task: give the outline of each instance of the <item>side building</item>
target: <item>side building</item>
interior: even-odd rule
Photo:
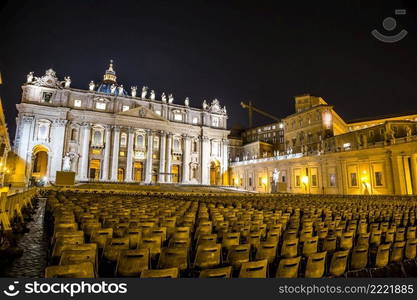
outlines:
[[[139,92],[134,85],[129,92],[117,80],[112,60],[100,84],[91,81],[87,90],[71,88],[71,77],[65,77],[61,82],[52,69],[47,70],[44,76],[35,77],[32,71],[28,74],[27,81],[22,87],[21,103],[17,104],[18,115],[14,150],[18,158],[16,169],[12,179],[16,185],[26,185],[31,177],[34,180],[55,181],[56,171],[74,171],[78,182],[97,181],[159,183],[207,184],[224,185],[228,184],[228,144],[227,115],[225,107],[221,107],[219,101],[215,99],[209,103],[204,100],[201,108],[190,107],[190,99],[186,98],[183,105],[174,103],[173,95],[164,93],[159,97],[145,86]]]
[[[268,155],[254,157],[230,156],[230,180],[233,185],[247,190],[268,193],[272,191],[295,193],[330,194],[390,194],[417,195],[417,113],[403,114],[346,122],[322,98],[309,95],[295,97],[295,113],[283,119],[285,150]],[[240,153],[237,148],[233,153]],[[246,148],[243,142],[242,149]]]

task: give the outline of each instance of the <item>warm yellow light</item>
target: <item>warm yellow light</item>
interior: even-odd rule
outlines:
[[[308,184],[308,176],[303,176],[302,179],[302,183],[306,185]]]
[[[262,184],[265,185],[267,184],[267,179],[268,178],[264,177],[262,179]]]

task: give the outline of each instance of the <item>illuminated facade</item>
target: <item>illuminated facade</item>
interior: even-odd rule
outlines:
[[[230,157],[230,179],[232,185],[248,190],[262,192],[278,191],[282,192],[324,194],[417,194],[417,114],[398,115],[352,122],[346,122],[321,98],[308,95],[295,97],[295,113],[283,119],[284,127],[285,151],[262,157],[241,159],[241,157]],[[237,149],[232,153],[239,153]]]
[[[32,72],[28,74],[27,81],[22,87],[23,92],[21,102],[17,106],[18,112],[15,151],[19,159],[13,179],[15,183],[26,184],[30,177],[40,180],[54,181],[57,171],[75,171],[77,181],[115,181],[152,183],[227,184],[228,156],[228,137],[226,107],[221,107],[217,98],[209,103],[204,100],[202,108],[190,107],[190,99],[186,98],[183,105],[175,104],[173,95],[163,93],[158,99],[154,91],[144,86],[140,92],[134,85],[129,92],[117,80],[116,73],[111,62],[100,85],[90,81],[88,90],[71,88],[71,77],[66,77],[60,82],[51,68],[41,77],[35,77]]]

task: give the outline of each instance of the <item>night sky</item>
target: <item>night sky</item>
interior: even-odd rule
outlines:
[[[36,76],[43,75],[46,69],[52,67],[62,81],[67,74],[72,78],[72,87],[86,89],[91,79],[99,83],[110,59],[114,59],[119,83],[130,89],[130,85],[145,86],[155,90],[159,99],[162,92],[174,94],[175,102],[182,104],[186,96],[191,97],[191,106],[201,107],[202,100],[218,98],[227,107],[229,115],[229,128],[238,124],[247,126],[247,112],[240,107],[240,101],[248,101],[278,117],[283,117],[294,112],[293,99],[295,95],[307,93],[323,97],[346,120],[400,112],[417,111],[417,1],[346,0],[328,1],[285,1],[203,1],[199,0],[187,1],[73,1],[13,1],[2,4],[0,14],[0,70],[4,79],[0,90],[12,141],[15,133],[16,103],[20,102],[21,91],[20,87],[29,71],[34,71]],[[385,34],[394,34],[405,28],[409,33],[402,41],[392,44],[382,43],[369,34],[374,28]],[[390,33],[383,29],[381,21],[390,16],[397,20],[397,28]],[[407,9],[406,16],[395,16],[394,9]],[[270,120],[257,117],[257,124]]]

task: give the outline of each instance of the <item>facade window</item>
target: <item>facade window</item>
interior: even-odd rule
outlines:
[[[192,120],[193,125],[194,124],[198,124],[198,117],[193,117]]]
[[[376,172],[375,173],[375,185],[378,186],[383,186],[382,176],[382,172],[378,171]]]
[[[120,142],[120,146],[125,147],[126,147],[127,143],[127,135],[126,133],[122,133],[121,135]]]
[[[174,139],[174,147],[173,147],[176,152],[180,151],[180,143],[179,139],[175,138],[177,139]]]
[[[43,140],[45,140],[49,138],[50,124],[50,122],[46,121],[39,121],[38,126],[38,133],[37,135],[38,139]]]
[[[251,188],[252,186],[252,179],[250,176],[248,179],[248,184]]]
[[[330,174],[329,177],[329,186],[332,187],[336,187],[336,174]]]
[[[295,185],[296,187],[300,187],[300,175],[296,175],[295,178]]]
[[[74,100],[74,107],[81,107],[82,103],[82,101],[80,100]]]
[[[183,117],[182,114],[178,113],[175,113],[174,116],[174,120],[177,121],[182,121]]]
[[[93,141],[93,145],[96,146],[101,146],[102,144],[102,135],[101,131],[97,130],[95,132],[94,130]]]
[[[153,149],[159,149],[159,137],[155,136],[153,139]]]
[[[106,103],[104,102],[96,102],[96,106],[95,104],[96,109],[103,110],[107,109],[106,108]]]
[[[131,108],[127,105],[123,105],[122,108],[122,110],[123,112],[128,110]]]
[[[213,117],[212,122],[212,126],[215,127],[219,127],[219,118],[217,117]]]
[[[155,110],[155,113],[160,116],[161,116],[161,111],[159,110]]]
[[[262,177],[258,177],[258,186],[261,187],[262,187]]]
[[[198,143],[196,140],[192,142],[192,152],[196,153],[198,150]]]
[[[211,145],[212,147],[211,151],[212,155],[218,155],[218,145],[219,145],[217,141],[212,141]]]
[[[73,128],[71,131],[71,140],[75,141],[77,138],[77,129]]]
[[[52,101],[52,92],[43,92],[42,97],[42,102],[47,103],[51,103]]]
[[[358,185],[357,177],[357,173],[351,173],[350,176],[350,182],[352,187],[357,187]]]
[[[143,147],[144,143],[144,139],[143,135],[139,135],[141,134],[137,135],[136,140],[136,146],[139,147]]]

